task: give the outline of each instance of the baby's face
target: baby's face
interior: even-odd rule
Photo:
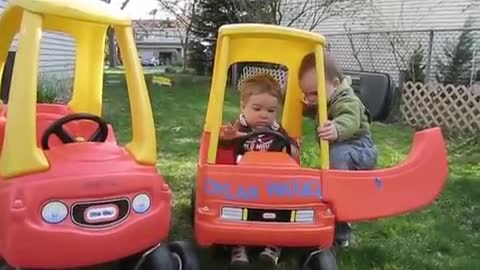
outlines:
[[[279,100],[275,97],[269,94],[265,93],[263,94],[251,95],[246,102],[247,103],[242,104],[242,112],[244,115],[248,124],[252,128],[267,128],[273,124],[276,119],[277,110],[279,105]]]
[[[305,98],[304,102],[308,104],[315,105],[318,103],[317,84],[317,78],[315,69],[308,69],[303,75],[300,80],[300,86],[304,94]],[[335,91],[339,84],[338,78],[334,80],[326,80],[326,92],[328,101]]]

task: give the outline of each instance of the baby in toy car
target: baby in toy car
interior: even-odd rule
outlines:
[[[285,142],[279,138],[280,135],[269,134],[269,132],[278,132],[283,137],[289,138],[291,156],[298,160],[298,145],[290,138],[285,130],[276,120],[276,115],[282,99],[282,95],[279,84],[273,77],[267,74],[260,73],[247,78],[242,84],[240,88],[241,96],[241,113],[233,124],[229,124],[222,126],[220,133],[220,147],[234,147],[234,154],[238,162],[246,151],[282,151],[285,147]],[[266,247],[260,254],[260,258],[269,263],[276,265],[282,249],[275,247]],[[231,260],[232,264],[248,264],[249,260],[247,255],[246,248],[242,246],[237,246],[232,249],[232,255]],[[255,131],[260,131],[257,135],[247,136]],[[267,130],[268,132],[261,132],[261,130]]]
[[[330,168],[344,170],[367,170],[375,168],[377,160],[377,152],[371,137],[370,128],[370,117],[368,111],[360,99],[356,95],[350,85],[349,78],[344,76],[343,72],[336,62],[334,57],[329,53],[325,53],[325,69],[328,121],[321,127],[316,126],[316,134],[319,139],[328,140],[330,145]],[[303,58],[300,67],[299,74],[300,86],[305,96],[304,103],[304,115],[313,119],[318,123],[318,109],[317,82],[315,65],[316,65],[314,53],[310,53]],[[336,227],[336,241],[343,246],[347,246],[351,239],[351,226],[347,223],[338,223]]]

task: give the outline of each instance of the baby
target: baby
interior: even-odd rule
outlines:
[[[253,131],[260,129],[267,129],[278,132],[289,138],[287,133],[276,120],[277,112],[282,99],[282,95],[279,84],[269,74],[257,74],[246,79],[240,87],[241,97],[241,113],[236,121],[232,124],[222,126],[220,133],[220,140],[219,144],[225,146],[234,146],[235,156],[239,159],[244,152],[251,151],[267,151],[278,145],[277,149],[286,143],[276,136],[267,134],[260,134],[249,139],[239,145],[239,138]],[[276,265],[282,249],[275,247],[267,247],[259,254],[262,261]],[[248,264],[249,261],[245,246],[237,246],[232,249],[231,264]],[[290,139],[292,156],[298,160],[298,145]]]
[[[350,78],[346,76],[336,62],[335,58],[330,53],[325,53],[325,71],[328,121],[321,127],[316,128],[317,138],[329,141],[330,149],[330,168],[341,170],[367,170],[375,168],[377,160],[377,151],[371,137],[370,124],[370,117],[368,111],[363,103],[356,95],[350,85]],[[304,115],[314,119],[318,125],[318,107],[316,63],[314,54],[310,53],[303,58],[300,66],[299,75],[300,85],[305,97],[304,102]],[[336,242],[346,247],[351,239],[351,226],[347,223],[338,223],[336,227]]]
[[[264,129],[276,131],[288,138],[290,138],[287,133],[283,128],[276,120],[278,108],[282,99],[282,94],[279,85],[274,78],[267,74],[261,73],[247,78],[240,87],[241,99],[241,113],[236,121],[232,124],[225,125],[221,127],[219,146],[234,146],[235,152],[235,157],[239,160],[242,154],[248,151],[265,151],[280,147],[285,143],[275,135],[261,134],[248,139],[240,146],[237,139],[255,130]],[[297,143],[290,139],[292,156],[296,159],[298,158],[298,148]]]

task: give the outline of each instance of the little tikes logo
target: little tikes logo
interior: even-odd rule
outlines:
[[[276,199],[289,198],[311,198],[320,199],[322,198],[321,189],[321,184],[318,179],[304,180],[295,180],[297,179],[278,181],[280,180],[271,180],[259,181],[258,184],[252,185],[248,185],[240,183],[235,185],[235,188],[229,183],[221,182],[210,178],[205,181],[205,191],[208,196],[217,197],[224,199],[236,200],[253,201],[259,200],[259,194],[264,190],[268,197]]]
[[[87,209],[86,210],[84,214],[84,218],[87,222],[92,223],[99,223],[112,221],[118,218],[119,213],[118,208],[117,206],[113,204],[108,204],[110,205],[92,206]]]

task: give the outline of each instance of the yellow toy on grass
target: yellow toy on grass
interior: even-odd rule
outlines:
[[[158,84],[160,86],[165,86],[172,87],[172,80],[169,78],[162,76],[153,76],[152,79],[152,83],[154,84]]]

